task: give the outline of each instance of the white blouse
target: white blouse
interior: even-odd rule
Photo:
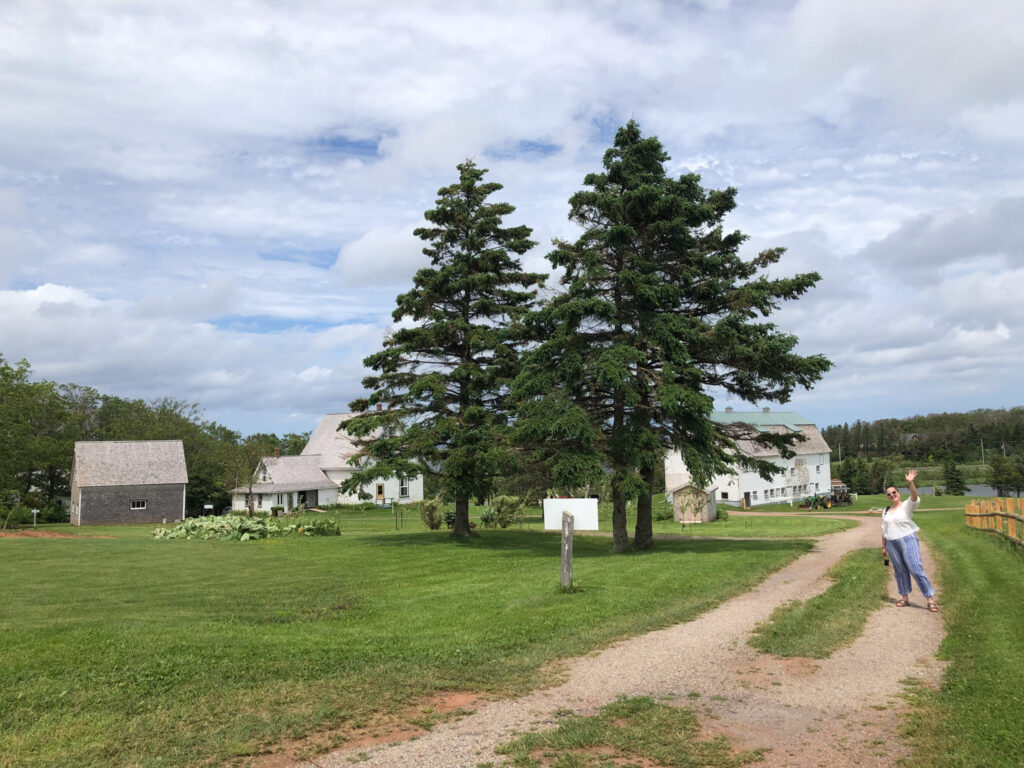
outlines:
[[[907,499],[895,506],[887,509],[882,513],[882,529],[883,537],[887,540],[895,540],[917,532],[920,528],[912,520],[913,513],[919,505],[920,499],[914,501]]]

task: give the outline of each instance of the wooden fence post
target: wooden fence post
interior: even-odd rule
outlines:
[[[561,570],[560,583],[563,588],[568,589],[572,587],[572,556],[574,524],[574,518],[572,514],[568,512],[562,512]]]

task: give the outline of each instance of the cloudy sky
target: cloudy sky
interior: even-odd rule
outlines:
[[[200,403],[208,417],[244,433],[305,431],[361,393],[362,359],[378,348],[390,325],[394,299],[425,260],[412,231],[468,156],[506,187],[496,197],[518,206],[506,224],[528,224],[541,244],[523,259],[529,270],[545,271],[552,237],[576,238],[566,200],[599,165],[617,127],[632,118],[667,147],[673,173],[699,172],[708,187],[736,186],[739,205],[727,224],[750,234],[749,250],[785,245],[784,272],[818,270],[823,280],[810,295],[777,314],[778,324],[800,337],[802,351],[827,353],[836,366],[820,385],[786,405],[822,423],[1024,404],[1024,5],[1017,0],[865,0],[633,2],[431,2],[132,0],[4,0],[0,5],[0,352],[9,362],[27,357],[38,377],[86,385],[124,397],[171,397]]]

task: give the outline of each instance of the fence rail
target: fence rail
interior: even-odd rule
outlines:
[[[1017,509],[1024,514],[1024,499],[1018,498],[997,498],[972,502],[965,507],[965,518],[966,526],[997,533],[1020,545],[1024,545],[1024,515],[1018,514]]]

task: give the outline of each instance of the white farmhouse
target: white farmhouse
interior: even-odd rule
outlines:
[[[796,442],[790,448],[796,455],[784,459],[778,449],[759,445],[749,440],[740,439],[736,441],[738,449],[747,456],[772,462],[782,471],[767,481],[755,472],[739,468],[734,473],[718,475],[712,478],[708,488],[713,487],[717,501],[736,506],[750,507],[764,504],[795,502],[813,494],[829,492],[831,488],[830,449],[816,426],[801,415],[793,412],[771,412],[767,407],[759,412],[736,412],[729,408],[711,414],[712,420],[720,424],[743,425],[750,429],[752,435],[759,432],[782,434],[801,433],[806,439],[802,442]],[[671,490],[685,486],[693,480],[680,453],[676,451],[668,454],[665,461],[666,488]]]
[[[352,437],[338,428],[342,422],[352,417],[351,413],[326,414],[299,456],[276,456],[263,458],[254,473],[252,486],[242,486],[232,490],[232,511],[244,511],[247,507],[247,496],[251,491],[255,509],[267,511],[276,506],[288,512],[298,506],[310,507],[335,504],[354,504],[362,502],[358,493],[347,494],[340,490],[341,483],[350,477],[355,470],[348,462],[359,450]],[[423,479],[421,475],[414,478],[389,476],[361,489],[377,503],[406,503],[423,500]]]

